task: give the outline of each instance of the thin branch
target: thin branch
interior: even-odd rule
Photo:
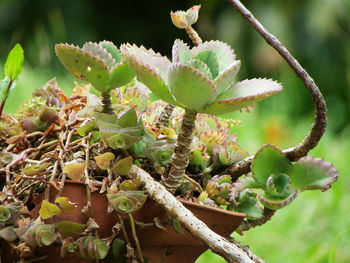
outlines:
[[[243,17],[265,40],[271,46],[280,54],[293,70],[297,76],[301,79],[311,95],[315,106],[315,117],[311,129],[303,141],[296,146],[285,150],[283,152],[290,161],[295,161],[307,155],[310,150],[317,146],[325,131],[327,124],[327,113],[326,104],[322,95],[319,89],[312,78],[308,74],[306,71],[299,63],[289,52],[276,37],[267,31],[263,26],[239,0],[228,0],[237,10]],[[249,172],[251,163],[253,157],[251,156],[236,164],[229,168],[226,172],[234,176],[238,176]]]
[[[156,201],[160,205],[171,215],[175,217],[193,236],[206,244],[213,252],[218,254],[225,258],[230,263],[236,262],[243,263],[253,263],[246,253],[245,253],[235,245],[231,243],[227,240],[214,232],[206,226],[203,222],[198,219],[174,197],[171,193],[167,191],[165,187],[153,179],[148,173],[134,165],[129,172],[138,176],[141,180],[144,189],[147,193],[149,197]]]

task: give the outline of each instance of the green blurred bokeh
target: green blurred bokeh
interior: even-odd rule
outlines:
[[[200,17],[196,27],[204,40],[215,39],[223,40],[231,45],[242,62],[239,79],[264,77],[276,79],[284,85],[284,92],[260,103],[250,114],[236,113],[233,117],[242,120],[242,124],[236,128],[239,143],[252,154],[264,143],[271,142],[282,148],[294,146],[305,136],[312,122],[314,111],[312,101],[302,83],[287,65],[242,18],[228,2],[222,0],[188,1],[108,1],[86,0],[63,1],[55,0],[0,0],[0,77],[3,73],[3,63],[9,50],[19,41],[25,50],[25,68],[19,79],[16,91],[12,93],[5,108],[5,112],[14,112],[19,105],[29,98],[33,90],[42,87],[51,77],[56,77],[61,87],[69,93],[73,86],[74,77],[67,74],[56,58],[54,51],[54,43],[65,42],[81,45],[87,41],[113,40],[118,46],[125,42],[142,44],[171,57],[171,47],[175,37],[190,42],[184,32],[172,26],[169,15],[170,10],[186,9],[194,4],[201,4]],[[276,213],[272,220],[264,226],[251,230],[242,237],[235,237],[250,246],[251,250],[268,262],[350,262],[350,197],[348,193],[350,166],[349,162],[350,144],[350,0],[264,0],[247,0],[243,2],[268,29],[280,39],[316,81],[325,97],[329,112],[329,126],[321,143],[311,154],[317,157],[323,157],[334,164],[340,174],[339,180],[331,189],[324,193],[318,191],[301,194],[290,206]],[[206,252],[197,262],[225,262],[218,257]]]

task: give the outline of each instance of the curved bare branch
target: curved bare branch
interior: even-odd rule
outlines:
[[[311,95],[315,106],[315,117],[311,129],[303,141],[296,146],[282,151],[290,161],[295,161],[307,155],[310,150],[317,146],[325,131],[327,124],[327,113],[326,104],[322,94],[312,78],[308,74],[304,68],[299,63],[289,52],[276,37],[267,31],[263,26],[239,0],[228,0],[251,26],[264,38],[266,42],[276,50],[285,60],[293,70],[297,76],[301,79]],[[250,171],[251,162],[253,158],[253,155],[236,164],[229,168],[225,172],[235,177],[237,177]]]

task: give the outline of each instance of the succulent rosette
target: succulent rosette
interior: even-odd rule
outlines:
[[[243,108],[272,95],[282,90],[281,84],[269,79],[252,79],[234,83],[235,78],[240,68],[240,61],[236,59],[234,52],[226,43],[219,41],[213,41],[205,42],[190,49],[182,40],[175,40],[172,50],[173,63],[166,57],[159,54],[150,49],[128,44],[123,44],[120,49],[125,60],[133,70],[139,79],[158,97],[164,101],[186,109],[200,113],[204,113],[217,115],[224,114]]]

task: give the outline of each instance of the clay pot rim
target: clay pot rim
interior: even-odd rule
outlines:
[[[186,200],[178,199],[182,204],[186,206],[190,206],[195,208],[199,208],[203,210],[211,211],[212,212],[223,213],[229,215],[234,215],[240,217],[246,217],[246,214],[244,213],[227,210],[215,207],[205,205],[196,203],[191,201]],[[85,185],[85,183],[81,181],[65,180],[65,183],[76,184],[81,185]]]

